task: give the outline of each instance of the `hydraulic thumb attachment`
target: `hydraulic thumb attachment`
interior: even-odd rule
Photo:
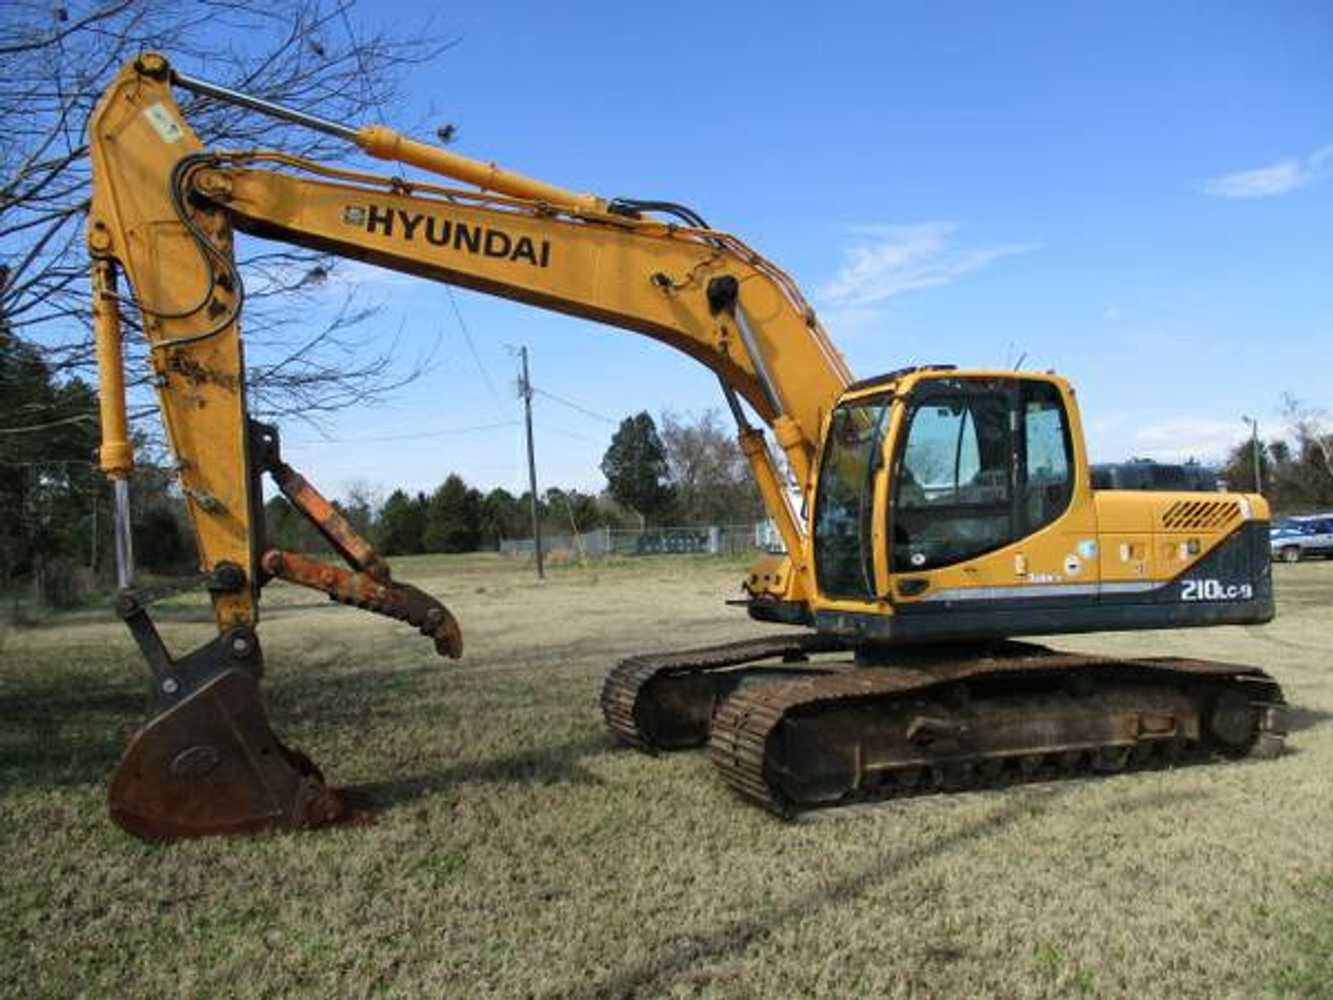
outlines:
[[[433,641],[438,655],[456,659],[462,656],[462,631],[456,619],[442,603],[412,585],[393,581],[388,565],[365,539],[360,537],[332,503],[320,494],[306,479],[281,460],[276,427],[251,420],[251,438],[260,469],[268,472],[288,500],[353,568],[349,571],[300,554],[270,548],[261,557],[261,567],[268,575],[327,594],[332,600],[407,622]]]
[[[236,624],[202,647],[178,659],[171,658],[148,613],[147,606],[162,593],[124,589],[117,600],[117,610],[136,640],[152,674],[153,717],[132,739],[112,780],[109,795],[111,816],[127,831],[150,841],[277,829],[303,829],[364,820],[365,814],[350,805],[344,793],[328,787],[318,767],[307,756],[281,742],[270,726],[258,689],[264,666],[257,636],[250,624]],[[318,491],[280,459],[276,427],[250,421],[251,446],[257,472],[268,471],[288,499],[350,564],[350,571],[300,554],[270,548],[260,557],[261,584],[275,577],[323,592],[332,599],[410,623],[432,640],[439,655],[458,658],[462,651],[462,633],[455,618],[439,601],[413,586],[393,581],[387,564]],[[239,565],[223,562],[199,580],[212,592],[234,592],[245,586],[245,575]]]
[[[462,632],[454,616],[439,602],[412,585],[374,578],[369,573],[349,571],[300,554],[271,549],[264,554],[261,566],[272,576],[325,593],[333,600],[384,615],[416,626],[422,634],[433,640],[437,653],[455,659],[462,655]]]

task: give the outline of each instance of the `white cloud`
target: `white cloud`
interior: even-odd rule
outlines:
[[[953,245],[958,226],[949,222],[934,221],[910,225],[855,226],[851,231],[858,242],[846,250],[844,265],[831,281],[818,290],[817,296],[834,307],[853,309],[879,305],[891,298],[912,291],[947,284],[998,259],[1035,250],[1038,243],[1006,244],[977,249],[963,249]]]
[[[1326,145],[1303,158],[1290,158],[1265,166],[1218,176],[1204,182],[1202,190],[1209,195],[1226,198],[1262,198],[1283,195],[1307,186],[1328,173],[1333,166],[1333,145]]]
[[[882,329],[884,321],[882,313],[878,308],[859,306],[835,307],[820,310],[821,321],[827,329],[834,332],[837,337],[846,337],[850,338],[869,333],[874,333]]]
[[[1123,413],[1092,420],[1088,426],[1090,451],[1093,461],[1123,461],[1135,456],[1166,462],[1181,462],[1192,458],[1205,462],[1221,462],[1234,446],[1249,435],[1238,417],[1230,419],[1193,415],[1170,416],[1144,424]]]

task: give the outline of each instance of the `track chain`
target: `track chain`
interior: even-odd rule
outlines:
[[[727,783],[740,794],[777,815],[788,817],[812,806],[788,801],[770,778],[772,739],[784,719],[795,713],[817,713],[823,709],[920,695],[935,687],[986,676],[1044,673],[1049,676],[1091,667],[1127,671],[1160,678],[1202,677],[1244,683],[1252,705],[1258,706],[1258,730],[1247,754],[1266,757],[1280,754],[1285,733],[1284,703],[1277,683],[1257,668],[1207,661],[1165,657],[1128,660],[1058,652],[1030,646],[1017,655],[983,657],[975,660],[932,664],[929,670],[875,667],[805,678],[788,683],[737,690],[718,707],[710,732],[709,755]],[[1173,740],[1159,743],[1142,742],[1131,748],[1119,744],[1073,751],[997,756],[953,757],[932,766],[912,764],[878,776],[872,787],[856,787],[841,799],[821,806],[846,804],[935,791],[958,791],[1081,773],[1104,773],[1210,759],[1221,747]]]
[[[776,658],[789,661],[803,659],[812,654],[843,651],[849,648],[846,642],[837,637],[811,632],[774,635],[690,650],[636,655],[622,660],[605,678],[600,700],[605,720],[612,733],[623,743],[648,753],[656,753],[659,749],[638,722],[639,699],[650,682],[661,677],[717,671]]]

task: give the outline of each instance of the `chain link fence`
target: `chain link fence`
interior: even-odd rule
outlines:
[[[782,551],[782,541],[770,521],[753,523],[695,526],[671,526],[636,529],[613,529],[604,527],[577,534],[569,533],[543,537],[543,553],[564,552],[581,559],[601,558],[613,555],[626,556],[665,554],[691,554],[734,555],[758,551]],[[501,542],[500,551],[507,554],[531,556],[534,551],[533,539],[508,539]]]

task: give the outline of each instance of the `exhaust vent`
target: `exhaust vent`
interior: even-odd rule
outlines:
[[[1171,504],[1162,515],[1161,526],[1164,530],[1175,531],[1223,528],[1233,521],[1239,518],[1241,513],[1240,504],[1237,500],[1203,500],[1177,501]]]

